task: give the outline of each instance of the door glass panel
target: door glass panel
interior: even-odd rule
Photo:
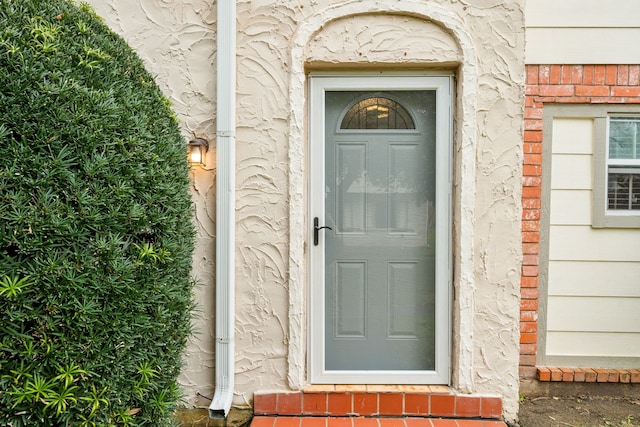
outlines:
[[[421,228],[425,225],[424,208],[420,202],[424,188],[420,185],[422,170],[419,164],[421,147],[419,143],[413,144],[393,144],[388,147],[388,175],[389,201],[388,205],[389,231],[393,233],[404,233],[416,235],[420,233]]]
[[[344,116],[340,128],[343,129],[416,129],[413,120],[408,112],[402,105],[395,101],[386,97],[372,96],[359,101],[350,108]]]
[[[418,91],[396,91],[381,93],[346,91],[325,92],[325,133],[325,220],[332,230],[325,230],[325,369],[338,371],[385,370],[435,370],[435,148],[436,91]],[[362,116],[358,124],[341,129],[350,114]],[[385,120],[373,126],[372,111]],[[402,127],[399,119],[388,120],[389,111],[402,119]],[[367,106],[361,103],[375,99]]]
[[[366,221],[365,212],[367,193],[365,189],[366,184],[366,168],[367,148],[366,144],[350,143],[343,143],[337,142],[335,146],[336,156],[336,171],[335,182],[336,201],[340,208],[336,213],[336,229],[343,233],[364,233]]]

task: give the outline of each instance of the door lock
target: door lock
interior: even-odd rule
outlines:
[[[328,226],[319,226],[319,221],[318,217],[314,217],[314,236],[313,238],[314,246],[317,246],[319,242],[319,231],[323,229],[333,230],[332,229],[332,228]]]

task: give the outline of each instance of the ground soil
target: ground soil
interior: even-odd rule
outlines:
[[[640,399],[636,396],[601,396],[578,393],[574,395],[554,396],[530,396],[523,395],[519,412],[519,427],[635,427],[640,426]]]

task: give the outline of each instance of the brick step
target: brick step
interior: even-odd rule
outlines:
[[[284,416],[257,416],[253,418],[250,427],[508,427],[503,421],[489,420],[447,419],[413,418],[375,418],[353,417],[306,417]]]
[[[254,412],[255,416],[270,415],[298,416],[363,417],[397,417],[401,416],[467,418],[500,419],[502,415],[502,400],[497,397],[456,394],[450,391],[438,393],[426,392],[378,392],[362,391],[328,392],[318,391],[306,392],[263,392],[254,394]]]

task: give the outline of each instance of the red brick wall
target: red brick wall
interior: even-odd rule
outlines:
[[[534,378],[536,374],[536,363],[538,323],[539,256],[542,168],[542,146],[543,142],[542,127],[543,108],[545,103],[579,103],[583,104],[624,103],[640,103],[640,65],[527,65],[526,72],[524,151],[522,200],[523,209],[522,222],[523,259],[521,285],[520,350],[520,375],[525,378]]]

